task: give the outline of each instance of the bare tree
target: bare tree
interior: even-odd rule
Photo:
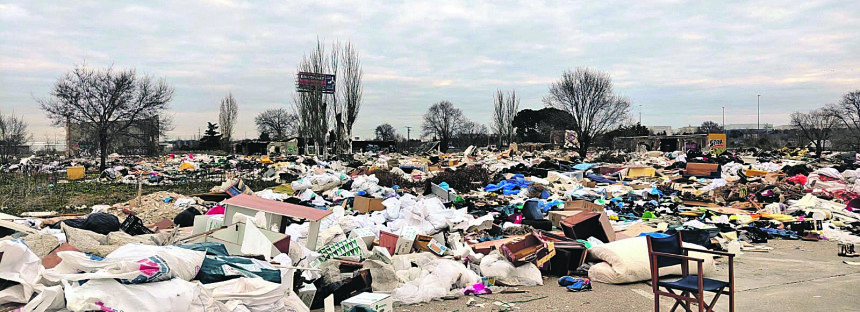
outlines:
[[[846,136],[855,149],[860,149],[860,89],[844,94],[840,102],[828,106],[827,109],[839,122],[846,129],[850,135]]]
[[[609,74],[585,68],[578,68],[573,72],[568,70],[563,73],[561,80],[553,83],[550,87],[550,93],[543,101],[549,106],[563,110],[573,115],[573,123],[569,127],[576,133],[579,144],[579,153],[584,157],[589,148],[597,137],[614,128],[625,119],[631,105],[629,100],[613,93],[612,82]]]
[[[219,124],[221,128],[222,139],[222,148],[226,151],[231,151],[232,134],[238,113],[238,105],[235,99],[232,95],[232,93],[230,93],[221,100],[219,110]]]
[[[110,67],[100,70],[91,69],[80,65],[57,81],[50,93],[50,97],[38,101],[41,107],[56,127],[74,123],[96,135],[99,145],[101,170],[105,169],[108,146],[117,138],[138,121],[153,118],[161,120],[158,116],[165,112],[172,98],[174,89],[162,79],[154,80],[150,76],[138,77],[134,68],[115,71]]]
[[[706,133],[704,134],[713,133],[719,133],[724,131],[723,127],[717,123],[713,121],[705,121],[698,127],[697,132],[698,133]]]
[[[488,128],[486,125],[482,124],[469,120],[464,120],[458,130],[457,136],[459,140],[461,147],[471,145],[480,145],[482,139],[486,139],[488,132]]]
[[[464,118],[461,110],[454,107],[452,103],[448,101],[442,101],[434,104],[430,107],[423,117],[423,130],[425,136],[435,136],[441,141],[440,144],[442,151],[446,151],[452,137],[455,135],[464,121]]]
[[[506,98],[504,93],[500,90],[497,90],[494,100],[494,105],[493,128],[498,137],[498,141],[499,145],[507,144],[513,142],[514,130],[513,121],[517,113],[520,100],[516,95],[515,91],[508,93]]]
[[[360,109],[363,92],[362,78],[363,73],[358,52],[354,45],[349,42],[340,50],[341,55],[340,59],[343,66],[339,80],[342,99],[337,106],[336,117],[336,121],[341,137],[338,143],[341,153],[347,151],[351,151],[351,145],[352,129]]]
[[[332,101],[335,101],[335,96],[323,93],[322,89],[316,89],[311,91],[303,92],[298,93],[294,99],[294,103],[300,120],[299,134],[305,137],[313,139],[314,149],[317,155],[325,153],[325,143],[329,128],[329,108]],[[306,72],[322,74],[328,72],[330,64],[323,45],[318,39],[316,46],[309,54],[304,56],[298,67],[298,72]]]
[[[0,112],[0,159],[3,163],[7,162],[13,157],[17,155],[20,147],[24,145],[24,143],[32,137],[27,131],[27,124],[22,117],[18,117],[13,114],[5,115]]]
[[[395,128],[391,125],[387,123],[383,123],[385,124],[378,125],[375,130],[376,140],[385,141],[395,140],[397,137]]]
[[[255,117],[255,123],[260,134],[268,134],[271,139],[276,140],[283,140],[288,138],[297,134],[298,129],[299,119],[297,115],[290,113],[286,108],[279,108],[275,109],[267,109]]]
[[[806,113],[796,112],[791,115],[791,122],[792,126],[800,130],[803,137],[815,146],[816,154],[819,160],[826,144],[831,138],[833,133],[832,128],[840,122],[837,117],[823,107]]]

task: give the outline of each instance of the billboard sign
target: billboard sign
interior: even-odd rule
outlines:
[[[708,144],[711,151],[716,154],[720,154],[726,151],[726,134],[720,133],[722,134],[708,134]]]
[[[331,74],[322,74],[306,72],[298,72],[297,89],[298,92],[307,92],[320,91],[324,93],[332,94],[335,93],[335,81],[336,83],[335,75]]]

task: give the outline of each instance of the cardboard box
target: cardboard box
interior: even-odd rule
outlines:
[[[570,238],[577,239],[587,239],[592,236],[606,243],[608,243],[615,240],[615,234],[608,217],[605,213],[587,212],[583,212],[564,219],[560,223],[565,235]]]
[[[591,202],[583,200],[572,200],[565,202],[564,210],[569,211],[578,211],[599,212],[603,212],[605,208],[601,205],[595,204]]]
[[[564,248],[556,247],[556,256],[551,259],[550,266],[550,273],[559,276],[565,276],[570,274],[570,272],[575,270],[585,262],[587,251],[586,247],[570,247]]]
[[[414,248],[419,251],[428,252],[430,251],[429,246],[430,242],[434,239],[432,236],[422,235],[418,234],[420,235],[417,235],[414,243]]]
[[[530,262],[534,262],[539,267],[549,261],[556,254],[553,242],[546,242],[534,233],[530,233],[522,238],[505,243],[501,248],[503,253],[507,259],[517,266]]]
[[[306,306],[310,307],[313,303],[317,290],[316,285],[312,284],[304,284],[302,288],[299,289],[297,294],[301,300]]]
[[[381,312],[394,312],[393,302],[393,298],[388,294],[364,292],[341,302],[342,311],[347,312],[354,307],[362,307],[372,311]]]
[[[413,250],[413,245],[418,234],[417,230],[413,227],[407,226],[402,229],[397,241],[394,254],[400,255],[409,253]]]
[[[429,251],[435,254],[443,257],[448,250],[448,248],[439,242],[434,238],[432,238],[428,244],[428,247]]]
[[[67,179],[70,180],[74,180],[83,179],[85,176],[85,167],[81,166],[76,166],[74,167],[67,167],[66,171],[67,173]]]
[[[560,224],[561,220],[579,213],[583,211],[577,210],[570,210],[568,211],[550,211],[548,215],[548,219],[552,222],[552,225],[558,228],[560,228]]]
[[[629,169],[628,167],[627,177],[629,178],[650,177],[654,177],[656,173],[656,169],[649,167],[630,167]]]
[[[379,244],[382,247],[387,249],[390,255],[394,255],[396,250],[399,237],[398,235],[384,231],[380,231]]]
[[[367,228],[355,228],[350,234],[349,239],[356,239],[365,243],[368,250],[372,249],[374,241],[377,238],[373,231]]]
[[[381,211],[385,209],[385,207],[382,203],[383,201],[382,199],[374,198],[359,196],[355,196],[353,204],[353,210],[357,211],[361,213],[368,213],[372,211]]]

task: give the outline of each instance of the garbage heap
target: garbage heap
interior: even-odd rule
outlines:
[[[838,240],[846,246],[839,254],[853,257],[852,245],[859,242],[860,220],[854,209],[860,209],[860,171],[852,164],[805,163],[802,156],[773,153],[763,162],[750,154],[642,153],[610,155],[620,163],[599,163],[607,154],[590,155],[585,162],[565,151],[511,148],[502,152],[471,148],[464,153],[425,157],[365,154],[348,163],[307,158],[271,161],[257,172],[285,184],[255,192],[234,178],[204,194],[155,193],[123,203],[95,207],[89,215],[43,218],[0,215],[2,230],[0,276],[6,282],[0,302],[27,311],[302,311],[340,304],[345,311],[362,308],[390,312],[395,306],[445,298],[503,291],[508,286],[541,286],[547,277],[582,276],[589,283],[569,286],[572,291],[590,290],[590,281],[613,285],[651,280],[645,237],[680,233],[688,247],[725,250],[739,256],[745,252],[768,252],[767,240]],[[705,273],[715,271],[715,258],[703,255]],[[680,274],[680,266],[659,271],[663,274]]]

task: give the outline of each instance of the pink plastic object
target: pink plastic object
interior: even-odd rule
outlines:
[[[480,283],[478,283],[468,287],[464,290],[464,294],[467,295],[478,295],[489,294],[493,292],[489,289],[489,288],[484,285]]]
[[[225,207],[221,206],[216,206],[207,211],[206,215],[219,215],[219,214],[223,215],[225,212]]]

